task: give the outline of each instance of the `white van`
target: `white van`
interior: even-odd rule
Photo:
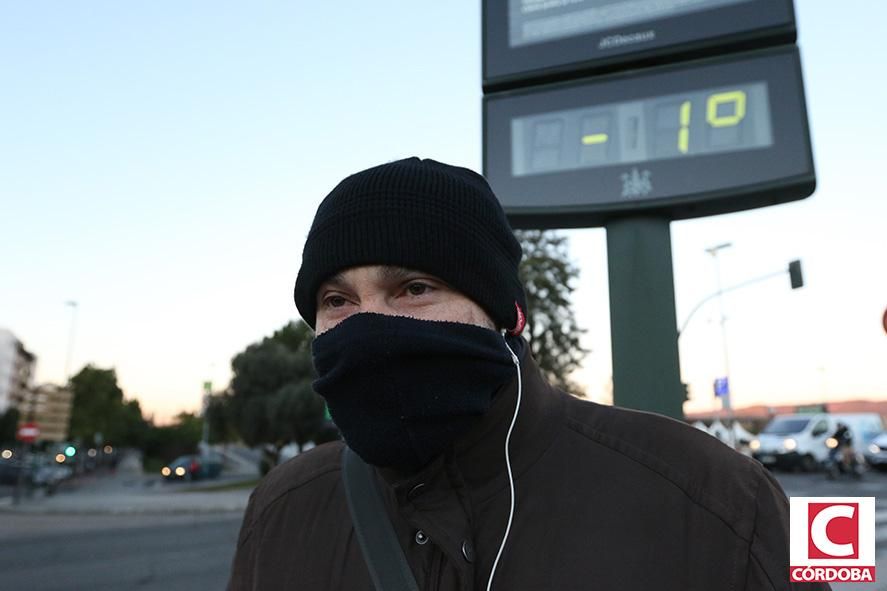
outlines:
[[[884,428],[881,418],[877,413],[820,414],[803,414],[781,415],[774,417],[750,445],[753,457],[768,467],[792,468],[799,467],[805,471],[815,470],[827,459],[829,450],[825,442],[836,430],[839,422],[846,424],[852,433],[854,448],[861,452],[874,432],[878,432]]]
[[[829,450],[825,440],[835,432],[837,423],[831,414],[794,414],[775,416],[758,436],[750,444],[753,457],[768,467],[790,468],[799,467],[805,471],[813,471],[827,459]]]

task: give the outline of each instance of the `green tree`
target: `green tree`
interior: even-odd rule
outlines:
[[[311,355],[312,331],[303,322],[290,322],[271,336],[249,346],[232,360],[231,396],[228,402],[231,421],[237,433],[247,445],[272,444],[277,450],[292,441],[301,446],[311,440],[321,425],[323,413],[323,401],[312,392],[311,385],[315,375]]]
[[[115,369],[102,369],[88,365],[70,379],[70,386],[73,392],[73,399],[70,426],[70,438],[92,443],[97,433],[107,434],[119,407],[123,405],[123,393],[118,385]]]
[[[115,442],[119,445],[140,448],[144,448],[151,425],[144,419],[138,399],[126,400],[117,410],[115,418],[105,435],[106,441]]]
[[[311,346],[313,339],[313,334],[309,326],[303,322],[293,322],[291,321],[273,333],[270,339],[283,345],[292,352],[297,355],[298,370],[305,375],[313,375],[313,368]]]
[[[194,414],[184,412],[177,415],[173,424],[161,426],[152,426],[146,434],[145,453],[147,458],[158,460],[162,463],[171,461],[177,457],[183,455],[196,453],[199,442],[202,436],[202,419]]]
[[[11,443],[15,441],[19,417],[19,412],[17,408],[9,407],[0,417],[0,443]]]
[[[104,441],[120,446],[142,447],[145,443],[150,426],[143,417],[138,400],[124,401],[124,395],[117,382],[115,369],[102,369],[88,365],[70,379],[70,387],[74,394],[72,406],[70,429],[70,437],[91,445],[100,433]]]
[[[279,342],[266,338],[261,342],[248,346],[246,350],[234,357],[232,364],[233,375],[231,383],[231,412],[235,429],[246,444],[251,446],[273,442],[274,438],[266,408],[271,397],[288,383],[299,381],[296,369],[295,354]]]
[[[301,451],[304,444],[314,439],[323,424],[325,405],[323,399],[315,393],[309,381],[303,381],[285,385],[270,398],[266,407],[267,417],[273,440],[284,443],[291,442],[296,443]]]
[[[208,431],[209,443],[226,443],[234,441],[238,438],[234,425],[234,418],[231,411],[231,395],[227,392],[222,392],[211,395],[208,402],[205,419],[209,424]]]
[[[520,265],[520,275],[526,291],[528,303],[527,320],[528,338],[532,353],[542,371],[553,385],[579,396],[584,396],[584,389],[570,379],[571,374],[577,369],[588,352],[580,345],[580,338],[584,331],[577,325],[571,299],[573,288],[571,284],[578,276],[578,268],[569,261],[567,237],[552,231],[532,230],[520,230],[515,232],[523,248],[524,256]]]

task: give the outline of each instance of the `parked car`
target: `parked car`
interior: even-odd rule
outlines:
[[[169,464],[161,469],[161,475],[167,480],[197,480],[218,477],[222,469],[222,458],[217,454],[209,454],[205,455],[187,455],[179,457]]]
[[[51,458],[46,454],[39,454],[32,457],[32,469],[31,480],[33,485],[43,487],[50,493],[54,492],[57,486],[65,480],[73,476],[73,470],[70,466],[62,465],[53,458]]]
[[[887,432],[883,432],[875,436],[868,444],[863,452],[866,460],[871,467],[887,472]]]
[[[14,458],[0,458],[0,485],[15,485],[18,479],[18,475],[22,468],[21,462]]]
[[[43,453],[32,453],[24,463],[15,457],[7,459],[0,457],[0,484],[9,485],[16,485],[23,469],[22,483],[30,487],[44,487],[50,491],[54,491],[57,485],[72,475],[72,471],[69,467],[59,466]]]

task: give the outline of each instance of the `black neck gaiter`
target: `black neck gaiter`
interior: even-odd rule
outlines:
[[[468,430],[489,408],[495,391],[515,375],[516,368],[502,336],[493,330],[462,323],[423,320],[370,313],[362,313],[351,316],[313,341],[314,364],[319,377],[313,384],[315,391],[326,399],[330,413],[349,447],[369,464],[409,471],[418,470],[442,452],[457,438]],[[512,348],[522,343],[516,338]]]

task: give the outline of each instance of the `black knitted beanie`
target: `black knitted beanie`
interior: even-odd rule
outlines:
[[[470,298],[485,310],[498,327],[519,333],[525,324],[526,298],[517,272],[522,253],[501,206],[484,178],[468,169],[414,157],[385,164],[351,175],[338,184],[319,206],[304,247],[302,263],[295,285],[295,302],[304,320],[313,328],[315,324],[317,291],[324,280],[345,269],[365,265],[390,265],[431,273]]]

